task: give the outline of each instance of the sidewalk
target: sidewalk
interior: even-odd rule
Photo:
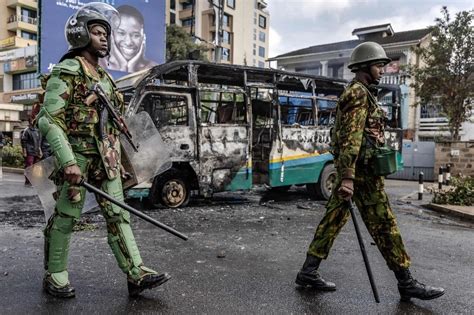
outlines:
[[[473,222],[474,222],[474,206],[468,206],[446,205],[436,204],[431,202],[434,194],[430,191],[438,190],[438,183],[430,183],[425,185],[425,190],[422,200],[418,200],[418,192],[414,192],[408,195],[401,199],[406,202],[410,202],[411,204],[445,214],[456,217]],[[445,188],[448,186],[444,186]]]

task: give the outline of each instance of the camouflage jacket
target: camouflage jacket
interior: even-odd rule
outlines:
[[[335,163],[341,178],[355,178],[355,173],[356,165],[362,165],[366,164],[374,152],[374,148],[384,144],[384,132],[385,114],[382,108],[378,105],[375,97],[364,84],[354,79],[341,95],[337,105],[335,126],[332,131],[332,138],[331,142],[332,152],[335,158]]]
[[[119,132],[112,123],[110,114],[107,128],[109,134],[107,139],[99,139],[99,112],[97,108],[97,101],[90,104],[86,101],[91,86],[99,82],[109,98],[120,112],[124,112],[124,105],[122,95],[117,91],[112,78],[101,67],[95,68],[82,57],[76,57],[72,59],[66,59],[54,67],[47,81],[43,108],[47,111],[54,121],[65,133],[73,151],[83,154],[99,154],[102,158],[110,179],[119,174],[120,151]]]

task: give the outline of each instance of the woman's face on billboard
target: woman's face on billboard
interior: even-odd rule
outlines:
[[[115,43],[118,49],[121,53],[125,59],[129,60],[133,58],[139,51],[143,43],[144,33],[143,29],[143,25],[138,22],[134,17],[130,16],[122,15],[120,19],[120,24],[117,30],[114,31],[114,37]]]

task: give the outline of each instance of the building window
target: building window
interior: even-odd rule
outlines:
[[[260,31],[259,34],[259,39],[261,42],[265,42],[266,36],[265,32]]]
[[[265,67],[265,63],[261,61],[258,61],[258,67],[263,68]]]
[[[343,64],[335,64],[337,65],[332,65],[329,67],[328,68],[329,72],[328,75],[335,78],[343,78],[343,74],[344,66]]]
[[[222,48],[222,61],[230,61],[230,49],[224,48]]]
[[[255,57],[256,53],[256,49],[253,49],[253,54]],[[255,63],[254,62],[254,64],[255,64]]]
[[[193,25],[193,18],[190,18],[182,20],[182,26],[185,27],[189,27]]]
[[[224,14],[223,17],[223,26],[231,27],[231,16],[227,14]]]
[[[227,32],[228,31],[223,31],[222,43],[231,45],[231,33]]]
[[[36,22],[37,16],[37,12],[25,8],[21,8],[21,21],[26,23],[33,24],[37,24]]]
[[[259,56],[265,58],[265,48],[260,46],[259,47]]]
[[[13,82],[13,90],[17,90],[30,89],[36,88],[40,86],[39,81],[37,78],[37,76],[36,72],[29,72],[27,73],[15,74],[12,76]]]
[[[170,0],[170,8],[171,10],[175,10],[176,8],[176,1],[174,0]]]
[[[171,12],[170,13],[170,24],[172,25],[176,24],[176,14]]]
[[[25,31],[21,31],[21,37],[25,39],[32,40],[37,40],[37,36],[36,34]]]
[[[259,25],[260,27],[265,29],[266,27],[266,17],[265,17],[261,15],[259,15]]]
[[[233,9],[235,9],[235,0],[227,0],[227,6]]]
[[[257,38],[256,34],[253,34],[253,40],[257,41],[256,40]]]

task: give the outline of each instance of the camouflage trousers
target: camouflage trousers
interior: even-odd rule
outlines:
[[[395,270],[402,268],[408,268],[410,265],[410,258],[406,252],[396,220],[389,203],[388,197],[384,190],[384,177],[372,176],[363,172],[356,173],[356,177],[354,181],[354,191],[353,200],[356,204],[363,220],[368,230],[390,269]],[[335,193],[340,186],[341,181],[339,175],[333,193],[326,206],[327,211],[316,230],[314,238],[311,243],[308,250],[308,254],[322,259],[326,259],[335,239],[343,227],[350,217],[350,212],[347,203]]]

